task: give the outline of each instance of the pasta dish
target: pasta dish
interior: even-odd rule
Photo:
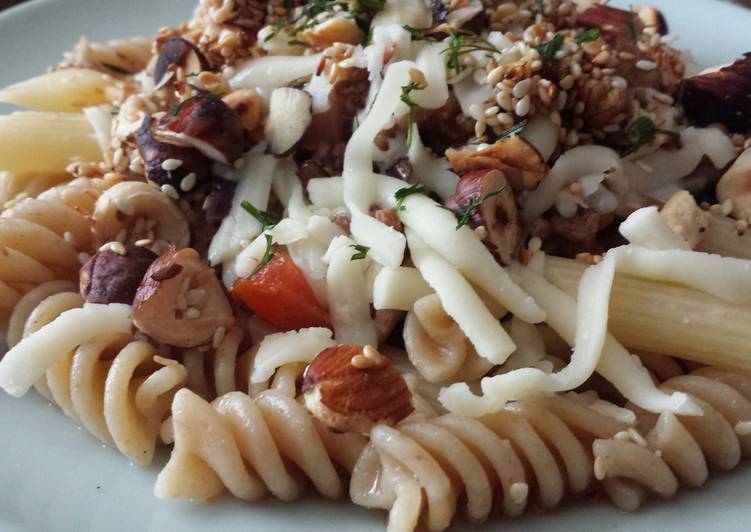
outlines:
[[[650,498],[670,499],[682,488],[704,486],[711,471],[735,469],[751,445],[751,55],[705,69],[677,47],[661,12],[645,4],[622,10],[596,0],[199,0],[191,20],[151,36],[106,42],[81,41],[49,72],[0,90],[0,101],[22,109],[0,117],[0,327],[8,350],[0,358],[0,389],[17,398],[34,389],[80,426],[136,464],[149,467],[159,446],[171,449],[155,480],[155,497],[207,501],[227,494],[246,501],[295,500],[308,491],[386,512],[389,531],[438,530],[556,507],[566,499],[604,495],[620,510],[635,511]]]

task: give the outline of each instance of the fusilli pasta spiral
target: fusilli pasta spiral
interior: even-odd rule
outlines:
[[[91,219],[97,198],[119,178],[99,179],[77,178],[70,182],[47,190],[35,198],[26,198],[5,209],[0,216],[0,321],[5,329],[12,310],[29,290],[50,281],[61,280],[77,281],[82,258],[92,251],[92,224]]]
[[[235,497],[247,500],[256,500],[269,494],[286,501],[296,499],[305,487],[296,471],[309,479],[316,491],[328,498],[337,498],[343,494],[344,484],[337,471],[335,462],[350,472],[366,440],[357,434],[337,434],[330,432],[312,418],[305,408],[294,399],[277,390],[266,390],[253,398],[241,392],[230,392],[209,403],[186,388],[176,393],[172,406],[175,445],[169,461],[156,480],[155,493],[159,498],[186,498],[203,500],[218,496],[227,488]],[[291,463],[297,467],[290,468],[286,463]]]
[[[707,479],[710,466],[724,471],[734,468],[742,457],[751,454],[751,377],[745,374],[705,366],[688,375],[675,376],[662,383],[662,389],[682,391],[690,395],[702,408],[703,416],[677,416],[671,413],[652,414],[633,407],[639,418],[639,433],[616,434],[614,438],[596,440],[593,444],[595,476],[600,479],[614,504],[622,509],[632,511],[638,508],[650,492],[664,498],[673,496],[681,483],[694,488],[703,485]]]
[[[530,490],[535,490],[540,506],[551,509],[560,502],[567,488],[575,494],[586,490],[593,482],[592,457],[587,445],[591,439],[609,437],[627,428],[629,424],[598,411],[585,396],[569,395],[530,399],[511,404],[504,410],[479,420],[450,414],[428,420],[408,419],[396,427],[379,425],[372,431],[369,445],[361,455],[351,477],[350,495],[356,504],[390,510],[389,530],[412,530],[418,521],[423,501],[426,508],[426,523],[429,530],[444,530],[451,522],[460,497],[464,492],[468,517],[474,522],[486,521],[492,509],[496,491],[501,491],[503,511],[509,515],[519,515],[525,508]]]
[[[138,340],[128,333],[114,332],[83,339],[75,349],[67,353],[55,353],[56,361],[36,384],[38,390],[61,408],[63,412],[105,443],[112,443],[131,460],[146,465],[152,461],[161,422],[167,414],[175,390],[183,385],[187,379],[187,370],[176,361],[157,356],[157,351],[151,344]],[[71,316],[60,315],[69,310],[81,307],[83,300],[78,293],[61,291],[45,298],[29,314],[23,329],[27,339],[42,333],[42,328],[58,319],[67,321]],[[50,343],[43,347],[48,350],[67,349]],[[67,324],[74,330],[77,324],[73,321]]]

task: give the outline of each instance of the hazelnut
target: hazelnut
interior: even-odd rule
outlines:
[[[687,118],[692,123],[703,127],[715,123],[720,123],[727,127],[730,131],[744,134],[748,132],[751,115],[751,69],[751,55],[747,54],[742,58],[737,60],[733,63],[718,70],[709,72],[688,78],[684,80],[680,100]]]
[[[336,16],[305,30],[299,34],[299,40],[306,42],[313,48],[320,51],[330,47],[336,43],[343,43],[355,45],[361,44],[366,36],[358,26],[354,18],[350,18],[342,16]]]
[[[506,265],[510,263],[520,243],[522,229],[514,196],[503,173],[497,170],[476,170],[463,176],[457,185],[455,193],[445,200],[445,206],[455,212],[462,212],[471,207],[470,202],[480,202],[478,206],[470,212],[469,224],[473,229],[484,228],[481,232],[485,237],[482,242]]]
[[[166,42],[159,54],[154,70],[153,80],[157,87],[167,82],[170,78],[165,76],[176,68],[181,67],[186,74],[196,74],[209,68],[209,64],[206,58],[194,44],[180,37],[173,37]]]
[[[686,191],[681,191],[674,194],[665,204],[660,211],[661,216],[670,228],[687,242],[693,250],[700,241],[702,232],[706,229],[710,221],[710,214],[702,210],[696,203],[690,192]]]
[[[135,247],[127,247],[125,256],[109,250],[94,254],[80,270],[80,293],[88,303],[106,304],[115,303],[132,304],[137,290],[145,273],[157,255],[147,249]]]
[[[229,165],[242,155],[244,143],[244,134],[240,119],[236,112],[220,99],[212,96],[200,95],[185,101],[173,113],[167,113],[157,121],[147,115],[136,134],[138,148],[145,165],[148,178],[159,185],[170,185],[178,192],[182,190],[180,184],[190,173],[195,174],[195,180],[203,180],[210,177],[213,161]],[[166,164],[170,160],[180,162],[177,166]]]
[[[306,406],[316,418],[330,428],[338,431],[368,433],[376,423],[397,424],[414,410],[411,400],[411,394],[403,377],[395,367],[372,346],[340,345],[326,349],[317,355],[305,370],[302,389]]]
[[[197,252],[191,248],[176,250],[172,248],[154,261],[144,275],[133,302],[133,323],[143,333],[162,343],[179,347],[188,348],[211,343],[216,330],[222,327],[228,328],[234,322],[232,310],[222,287],[213,270],[204,263]]]
[[[222,98],[227,105],[236,112],[240,119],[243,128],[250,131],[254,130],[260,125],[262,118],[263,106],[263,102],[257,91],[253,89],[240,89],[229,93]]]
[[[446,154],[455,172],[461,175],[474,170],[485,169],[496,169],[502,171],[514,192],[535,188],[548,172],[548,167],[544,159],[534,146],[522,137],[518,135],[512,135],[496,142],[487,148],[477,151],[448,149]]]
[[[301,90],[287,87],[282,87],[274,90],[271,95],[269,105],[269,112],[264,131],[269,144],[270,152],[276,155],[284,156],[290,153],[302,138],[312,121],[311,98],[308,94]]]

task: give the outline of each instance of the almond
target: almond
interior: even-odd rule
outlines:
[[[265,134],[269,144],[270,151],[275,155],[283,156],[290,153],[303,136],[306,130],[312,121],[311,98],[307,93],[297,89],[286,87],[274,89],[271,95],[269,106],[269,113],[265,128]]]
[[[396,368],[372,346],[350,345],[339,345],[325,350],[318,354],[305,371],[302,388],[306,406],[314,416],[327,426],[338,431],[368,433],[376,423],[394,424],[402,420],[414,410],[411,400],[411,394],[402,376]]]

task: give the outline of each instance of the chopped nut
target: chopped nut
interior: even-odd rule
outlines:
[[[318,354],[305,371],[302,388],[307,409],[328,427],[341,431],[368,433],[376,423],[396,424],[414,410],[411,401],[411,394],[401,374],[373,346],[340,345],[325,350]]]
[[[159,86],[165,83],[169,78],[165,79],[165,75],[179,66],[184,70],[186,74],[196,74],[209,68],[209,63],[205,57],[194,44],[180,37],[173,37],[165,43],[158,57],[154,70],[154,83]]]
[[[223,97],[224,102],[237,113],[244,129],[251,131],[255,130],[260,125],[262,118],[263,106],[263,102],[257,91],[253,89],[240,89],[232,92]]]
[[[313,48],[317,50],[324,50],[330,47],[336,43],[345,43],[355,45],[361,44],[366,36],[358,26],[354,18],[339,16],[335,16],[300,33],[299,40],[306,42]]]
[[[307,93],[293,88],[284,87],[273,90],[269,105],[269,114],[266,122],[265,133],[271,152],[279,156],[288,154],[302,138],[312,121],[311,98]]]
[[[731,211],[734,216],[739,219],[749,219],[751,216],[751,149],[746,149],[736,160],[721,178],[718,183],[716,189],[718,200],[724,204],[726,201],[730,201]]]
[[[701,233],[705,230],[711,219],[709,213],[701,209],[696,203],[692,195],[686,191],[682,191],[673,195],[663,207],[660,212],[662,217],[671,229],[687,242],[693,250],[701,238]]]

